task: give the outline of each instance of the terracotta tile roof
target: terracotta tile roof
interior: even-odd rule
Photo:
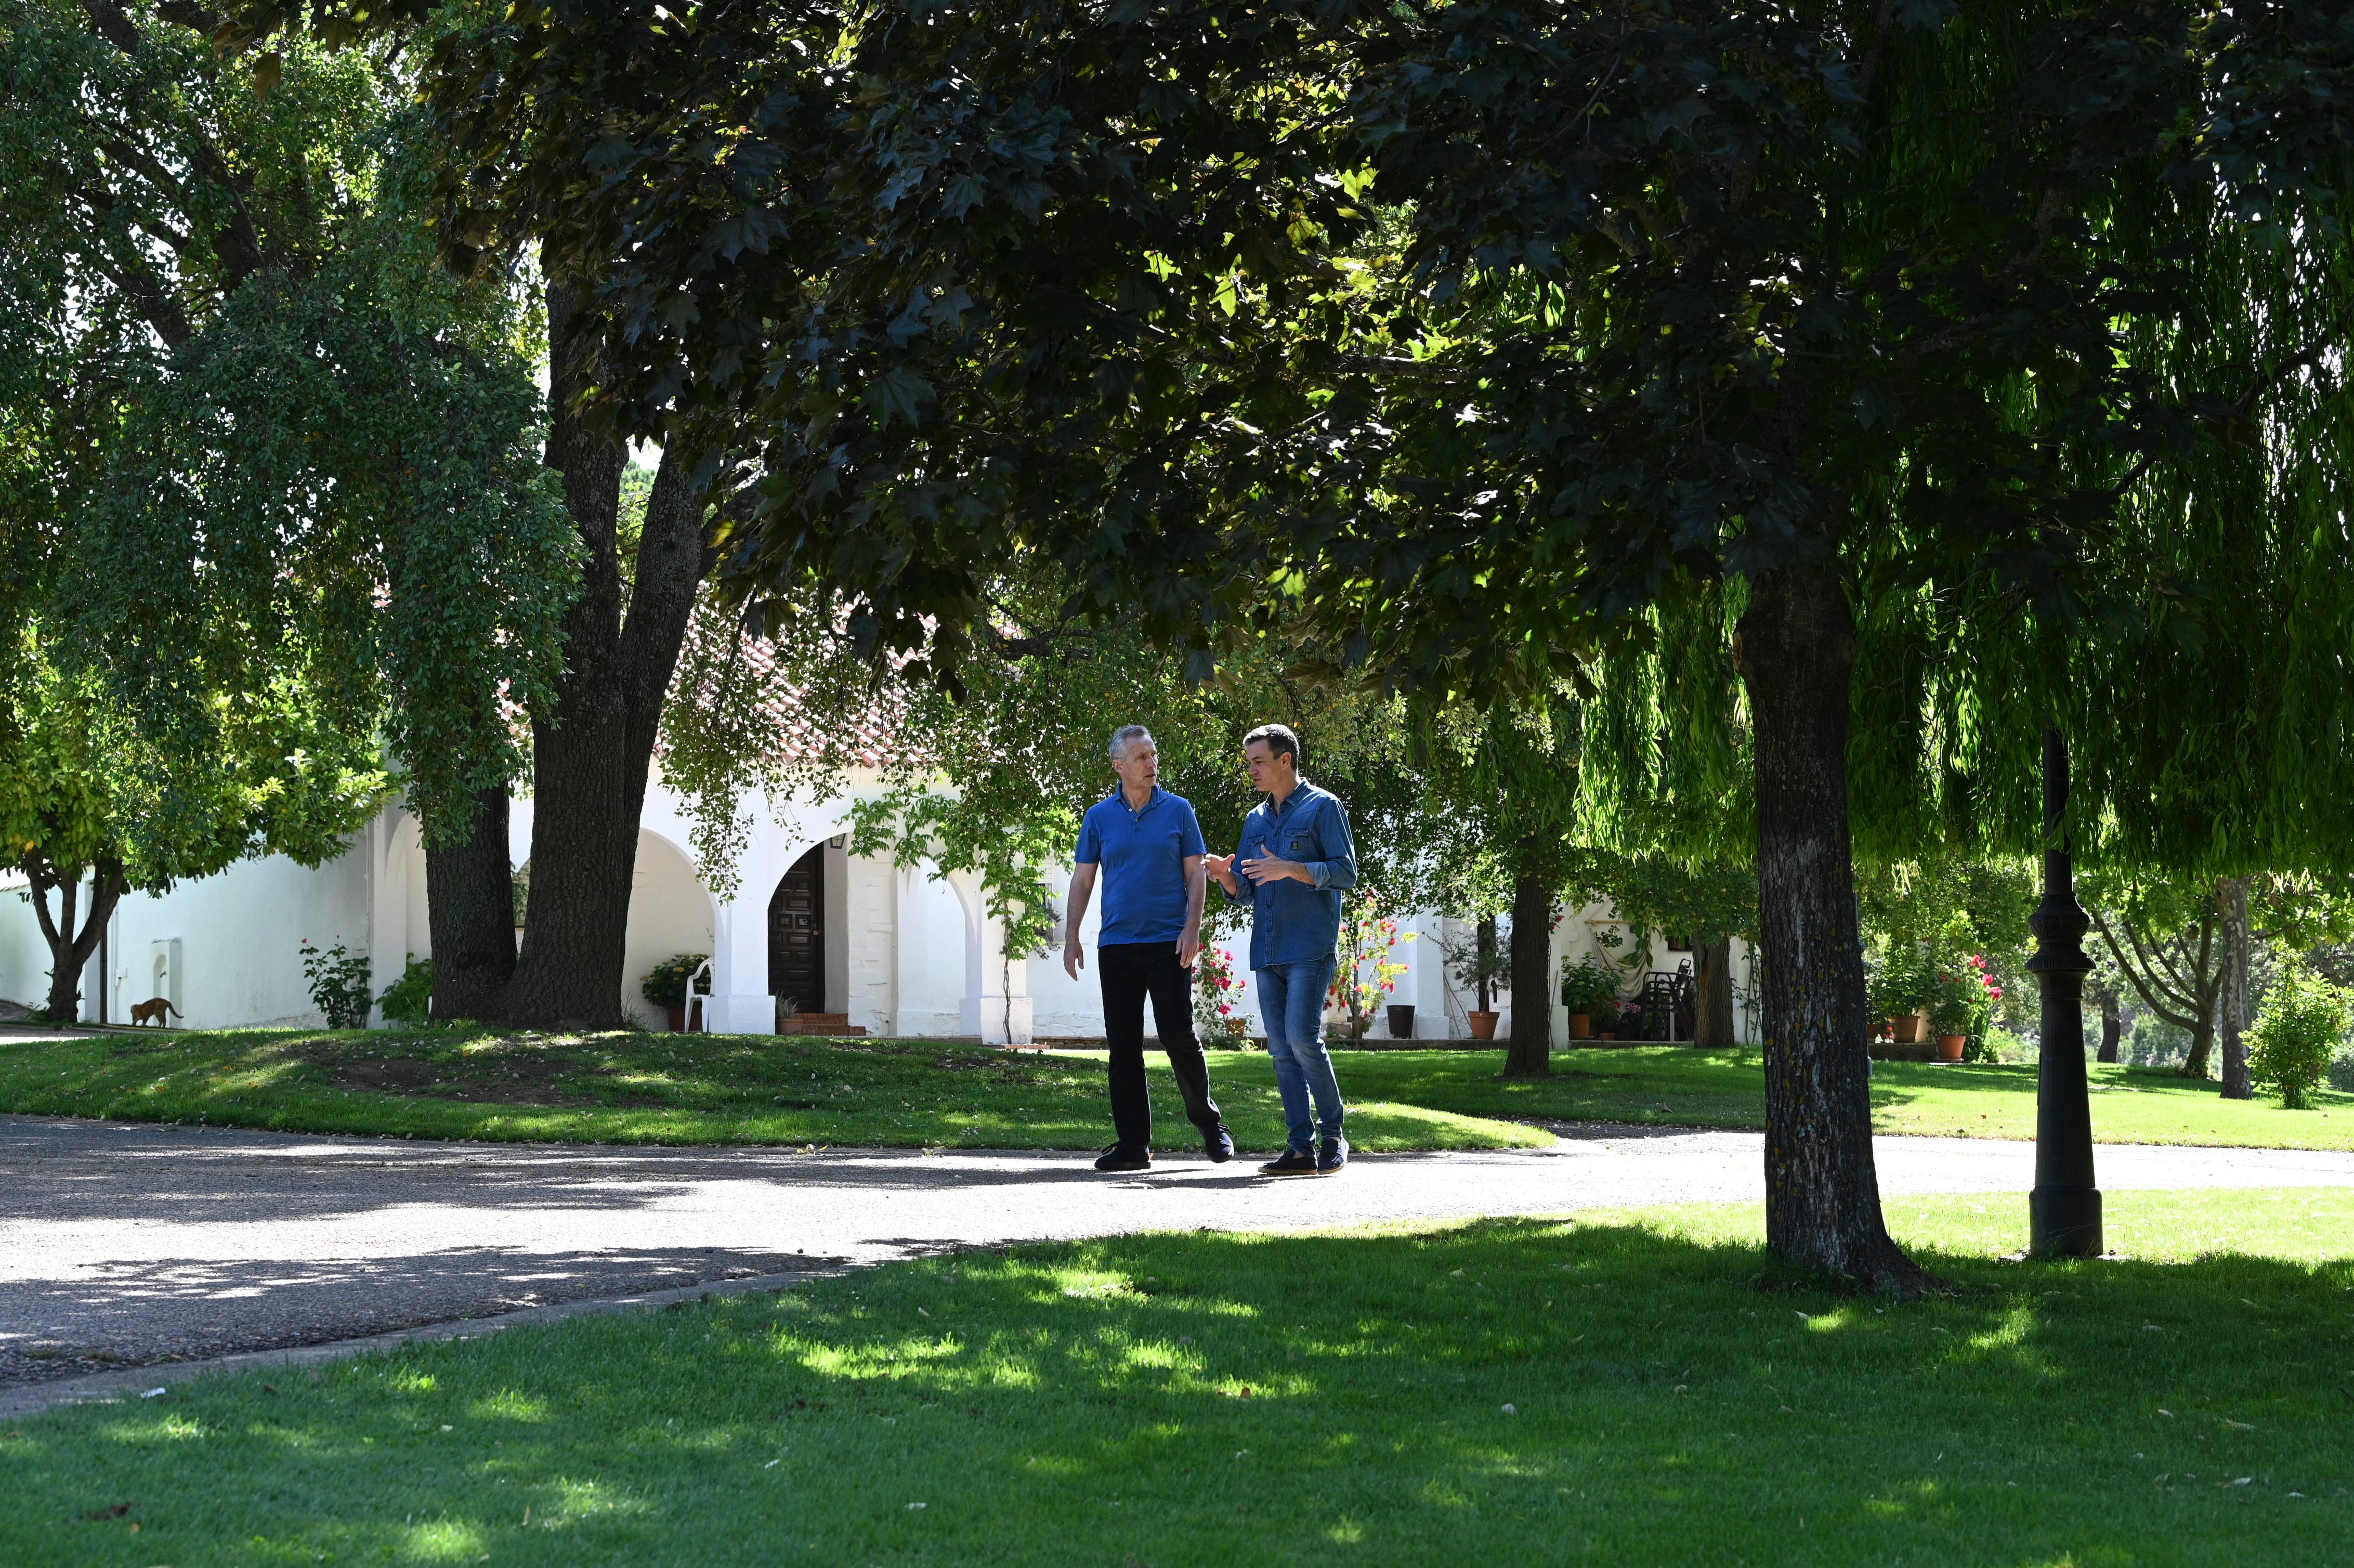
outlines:
[[[778,738],[772,761],[787,764],[832,762],[844,766],[879,768],[919,760],[917,755],[900,743],[904,704],[890,691],[874,694],[864,710],[847,720],[834,721],[830,734],[807,712],[808,688],[779,674],[775,647],[769,639],[747,635],[738,643],[735,659],[758,682],[761,692],[758,707],[769,734]]]

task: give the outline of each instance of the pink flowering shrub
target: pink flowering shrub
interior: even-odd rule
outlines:
[[[1195,1020],[1202,1044],[1210,1048],[1236,1048],[1247,1045],[1250,1040],[1249,1022],[1239,1005],[1244,982],[1237,977],[1232,950],[1205,944],[1195,962]]]
[[[1401,944],[1417,939],[1417,933],[1401,933],[1397,921],[1382,915],[1377,902],[1369,898],[1351,916],[1344,918],[1340,934],[1335,976],[1325,999],[1328,1009],[1337,1007],[1346,1015],[1349,1039],[1361,1041],[1368,1034],[1374,1010],[1395,992],[1397,980],[1411,966],[1391,957]]]
[[[1930,1012],[1932,1032],[1941,1035],[1962,1034],[1975,1042],[1982,1039],[1991,1022],[1994,1006],[2002,997],[2002,989],[1994,981],[1983,955],[1970,953],[1950,966],[1939,966]]]

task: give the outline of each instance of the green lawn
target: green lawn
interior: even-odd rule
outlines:
[[[92,1034],[59,1044],[0,1034],[0,1109],[321,1131],[523,1140],[705,1142],[1083,1149],[1109,1141],[1100,1051],[1020,1054],[930,1042],[622,1033],[584,1035],[257,1030]],[[1656,1046],[1557,1052],[1550,1078],[1502,1080],[1500,1051],[1336,1052],[1354,1143],[1370,1151],[1542,1144],[1545,1135],[1515,1123],[1548,1118],[1762,1128],[1763,1070],[1755,1054]],[[2354,1150],[2354,1095],[2323,1089],[2315,1111],[2288,1112],[2268,1097],[2241,1103],[2166,1072],[2092,1067],[2094,1136],[2105,1141]],[[1875,1125],[1884,1133],[2031,1139],[2035,1123],[2033,1067],[1879,1063],[1874,1076]],[[1244,1149],[1269,1151],[1284,1140],[1271,1072],[1263,1053],[1212,1053],[1217,1091]],[[1162,1149],[1193,1145],[1157,1054],[1152,1054]]]
[[[1506,1081],[1498,1077],[1501,1053],[1447,1051],[1351,1053],[1341,1058],[1341,1086],[1351,1095],[1483,1117],[1623,1121],[1762,1128],[1765,1121],[1762,1065],[1756,1054],[1652,1046],[1555,1051],[1551,1078]],[[2090,1070],[2094,1136],[2102,1141],[2354,1150],[2354,1095],[2323,1089],[2314,1111],[2285,1111],[2274,1098],[2225,1102],[2213,1084],[2200,1084],[2163,1072],[2094,1065]],[[2034,1133],[2036,1069],[2031,1065],[1941,1065],[1875,1062],[1872,1093],[1875,1128],[1882,1133],[2031,1139]]]
[[[679,1563],[1203,1564],[1642,1563],[2174,1564],[2344,1563],[2354,1528],[2354,1192],[2110,1193],[2110,1232],[2136,1258],[2041,1266],[1998,1260],[2018,1239],[2017,1202],[1971,1198],[1899,1202],[1891,1221],[1954,1289],[1914,1305],[1842,1297],[1778,1277],[1759,1252],[1752,1204],[1308,1236],[1186,1234],[980,1253],[884,1267],[787,1293],[525,1330],[315,1370],[200,1379],[157,1398],[60,1411],[0,1430],[0,1560],[15,1564]]]
[[[588,1035],[254,1030],[92,1033],[60,1043],[0,1033],[0,1110],[314,1131],[536,1141],[874,1145],[1093,1149],[1111,1140],[1101,1061],[910,1041],[620,1033]],[[1549,1143],[1551,1136],[1522,1126],[1367,1097],[1352,1106],[1352,1140],[1363,1150],[1500,1148]],[[1239,1056],[1221,1063],[1217,1095],[1241,1148],[1272,1152],[1284,1145],[1282,1118],[1265,1056]],[[1169,1150],[1200,1148],[1165,1071],[1155,1067],[1159,1143]]]

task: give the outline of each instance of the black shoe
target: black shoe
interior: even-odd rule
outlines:
[[[1321,1176],[1335,1173],[1344,1168],[1348,1160],[1349,1149],[1344,1137],[1323,1139],[1315,1162],[1316,1172]]]
[[[1201,1129],[1207,1159],[1214,1163],[1225,1163],[1235,1157],[1235,1146],[1231,1134],[1222,1121]]]
[[[1149,1148],[1116,1143],[1108,1147],[1095,1162],[1096,1171],[1109,1172],[1121,1172],[1149,1170],[1152,1163]]]
[[[1317,1173],[1318,1166],[1315,1157],[1306,1150],[1288,1148],[1277,1160],[1259,1168],[1259,1173],[1271,1176],[1308,1175]]]

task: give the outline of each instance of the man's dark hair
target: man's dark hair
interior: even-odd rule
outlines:
[[[1299,765],[1300,747],[1296,733],[1287,726],[1278,723],[1270,723],[1254,728],[1244,736],[1243,746],[1246,750],[1253,742],[1265,742],[1273,756],[1289,755],[1293,758],[1296,768]]]

